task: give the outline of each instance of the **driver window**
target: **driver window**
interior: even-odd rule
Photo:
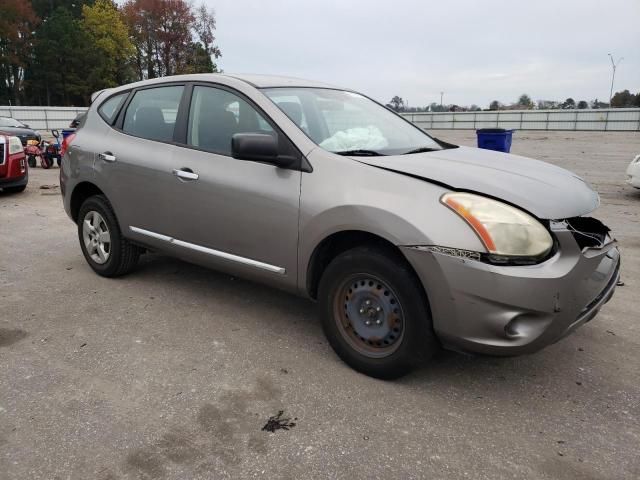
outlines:
[[[273,129],[260,113],[244,100],[231,92],[211,87],[196,86],[193,90],[193,94],[190,108],[187,135],[187,144],[216,153],[231,156],[231,137],[237,133],[260,133],[275,134]]]

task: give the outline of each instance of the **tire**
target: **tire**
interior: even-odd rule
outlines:
[[[48,169],[52,166],[53,162],[49,157],[45,156],[41,156],[41,161],[40,161],[42,169]]]
[[[404,375],[437,352],[439,345],[434,333],[428,301],[418,278],[400,254],[370,247],[359,247],[340,254],[327,266],[320,281],[318,299],[320,305],[323,330],[332,348],[343,361],[356,370],[370,376],[383,379],[394,379]]]
[[[123,275],[131,271],[137,264],[140,254],[140,249],[123,237],[113,209],[106,197],[102,195],[96,195],[86,199],[80,208],[78,218],[78,236],[84,257],[94,271],[98,274],[105,277],[115,277]],[[88,221],[93,230],[89,226],[85,227],[85,221]],[[108,234],[108,241],[104,234],[105,230]]]
[[[29,167],[31,168],[35,168],[37,164],[35,155],[29,155],[27,161]]]
[[[22,186],[7,187],[3,189],[4,192],[11,193],[18,193],[23,192],[26,188],[27,185],[20,185]]]

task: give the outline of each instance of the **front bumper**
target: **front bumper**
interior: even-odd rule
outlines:
[[[0,188],[5,188],[18,187],[23,186],[28,184],[28,172],[23,175],[16,177],[16,176],[8,178],[0,178]]]
[[[516,355],[534,352],[557,341],[594,317],[600,309],[612,296],[619,276],[620,256],[613,239],[601,247],[580,249],[569,230],[559,228],[553,231],[559,243],[556,254],[543,263],[529,266],[498,266],[432,249],[420,247],[402,247],[403,252],[418,274],[428,294],[433,320],[434,329],[444,346],[451,349],[498,355]]]

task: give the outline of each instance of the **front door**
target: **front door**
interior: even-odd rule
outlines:
[[[186,126],[185,147],[176,147],[172,161],[175,173],[171,199],[174,204],[170,211],[173,224],[170,235],[177,247],[183,249],[184,255],[199,262],[205,262],[219,268],[294,289],[297,281],[297,257],[299,205],[301,172],[294,169],[283,169],[270,164],[234,159],[231,155],[231,138],[233,134],[254,132],[278,135],[281,148],[291,148],[288,140],[255,108],[241,96],[230,90],[209,86],[194,86]]]

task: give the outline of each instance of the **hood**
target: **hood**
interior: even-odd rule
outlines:
[[[28,139],[36,139],[40,140],[40,135],[32,129],[23,127],[0,127],[0,132],[7,133],[5,134],[19,137],[23,145],[25,145]]]
[[[467,147],[460,147],[411,155],[352,158],[359,162],[399,173],[417,177],[455,189],[478,193],[500,199],[526,210],[540,219],[564,219],[583,215],[593,211],[599,206],[599,195],[582,179],[568,170],[540,161],[516,155],[493,151]]]

